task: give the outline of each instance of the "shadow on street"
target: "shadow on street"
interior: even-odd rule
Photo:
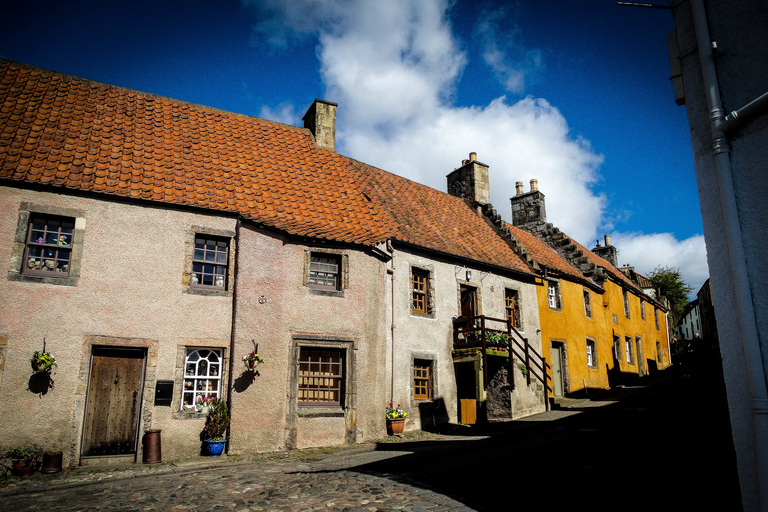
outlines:
[[[742,510],[725,396],[721,380],[704,375],[685,377],[671,369],[642,381],[642,386],[611,391],[613,398],[604,396],[595,399],[618,399],[618,403],[581,409],[579,414],[547,421],[530,420],[488,424],[471,428],[455,427],[442,434],[456,434],[456,440],[425,442],[379,443],[377,450],[410,452],[405,455],[354,467],[349,470],[373,474],[385,474],[393,479],[436,491],[478,510],[556,510],[560,507],[575,507],[596,510],[707,510],[716,507],[727,511]]]

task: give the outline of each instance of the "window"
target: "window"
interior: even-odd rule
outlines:
[[[412,286],[412,313],[429,314],[429,272],[425,270],[414,268],[412,268],[411,278]]]
[[[432,397],[432,361],[419,359],[414,359],[414,400],[430,400]]]
[[[654,310],[655,321],[655,325],[657,330],[660,330],[659,315],[659,313],[657,309]]]
[[[625,317],[630,318],[629,296],[629,295],[627,290],[623,290],[623,300]]]
[[[561,302],[559,284],[559,282],[549,281],[547,282],[548,292],[548,298],[549,308],[558,310],[561,309]]]
[[[646,320],[645,309],[645,301],[641,299],[640,304],[641,319],[644,321]]]
[[[663,356],[660,342],[656,340],[656,349],[657,363],[662,363],[663,361]]]
[[[190,286],[194,288],[205,288],[226,290],[227,274],[228,252],[228,240],[220,238],[216,238],[205,235],[196,235],[194,242],[194,251]]]
[[[344,353],[343,349],[301,347],[299,361],[298,396],[299,406],[343,406],[344,366]]]
[[[587,363],[589,368],[597,368],[598,364],[597,363],[597,359],[596,344],[595,340],[589,339],[589,337],[586,341]]]
[[[222,351],[207,349],[188,349],[185,360],[184,381],[182,395],[182,409],[197,409],[196,401],[200,397],[221,397]]]
[[[590,293],[586,288],[583,292],[584,303],[585,311],[585,316],[588,318],[592,318],[591,302],[591,298]]]
[[[74,238],[75,220],[71,218],[33,214],[30,219],[27,234],[25,251],[22,270],[22,274],[65,278],[69,277],[71,257]]]
[[[310,260],[309,281],[308,286],[311,288],[321,290],[336,291],[340,289],[341,279],[341,270],[340,255],[317,253],[312,252],[310,256]]]
[[[632,342],[632,338],[629,336],[625,336],[625,344],[626,362],[629,364],[634,364],[634,356]]]
[[[618,325],[618,317],[616,313],[612,314],[612,320],[614,325]]]
[[[620,361],[623,359],[622,354],[621,341],[619,336],[614,336],[613,338],[614,354],[616,361]]]
[[[521,329],[521,319],[519,301],[519,294],[517,290],[505,289],[505,317],[509,325],[513,326],[514,328]]]

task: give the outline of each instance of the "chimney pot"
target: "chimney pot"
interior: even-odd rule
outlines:
[[[477,160],[477,156],[476,152],[471,152],[469,155],[469,160],[472,162]]]
[[[517,181],[515,186],[516,188],[516,196],[522,195],[524,193],[523,190],[523,182],[521,181]]]
[[[538,191],[538,180],[536,179],[531,179],[530,182],[530,186],[531,192]]]
[[[462,166],[464,166],[468,164],[469,162],[469,160],[465,159],[463,160],[462,161]]]
[[[607,235],[604,235],[605,246],[607,247],[611,245],[610,235],[606,234]]]

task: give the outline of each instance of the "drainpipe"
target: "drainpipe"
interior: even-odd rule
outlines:
[[[235,250],[235,258],[230,272],[232,276],[232,298],[231,317],[230,338],[229,365],[227,383],[227,393],[226,400],[230,418],[232,417],[232,404],[231,400],[232,396],[235,355],[236,323],[237,313],[237,297],[238,261],[241,257],[242,250],[239,243],[240,239],[241,219],[238,215],[236,223],[234,240]],[[227,453],[228,453],[231,444],[230,435],[231,421],[227,431]]]
[[[390,402],[394,404],[395,368],[395,315],[395,307],[396,303],[395,296],[395,255],[391,240],[386,240],[386,246],[391,255],[391,265],[387,272],[390,276],[391,280],[391,358],[391,379]]]
[[[722,128],[728,128],[740,115],[731,115],[732,120],[723,127],[725,117],[720,98],[719,84],[717,78],[705,8],[702,0],[692,0],[691,4],[700,62],[710,116],[712,139],[712,154],[720,188],[720,205],[724,214],[726,226],[722,233],[730,253],[729,266],[734,280],[736,307],[732,313],[743,336],[746,361],[746,372],[752,392],[751,402],[758,474],[759,501],[765,511],[768,506],[768,393],[750,289],[750,282],[746,267],[746,260],[735,197],[729,156],[730,148]],[[764,108],[766,100],[757,99],[747,111],[750,115],[760,108]]]

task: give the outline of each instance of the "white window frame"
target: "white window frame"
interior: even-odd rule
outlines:
[[[223,349],[203,347],[197,348],[187,347],[184,362],[184,376],[182,384],[181,410],[190,410],[199,411],[197,400],[200,396],[221,398],[222,376],[224,370]],[[200,373],[200,361],[206,361],[205,374]],[[210,369],[215,366],[219,367],[215,375]],[[219,359],[214,363],[210,356],[214,355]],[[186,397],[190,397],[192,402],[185,402]],[[211,382],[215,383],[215,389],[211,389]],[[190,360],[194,355],[198,355],[197,359]],[[194,373],[189,373],[191,369]],[[205,352],[209,353],[203,356]],[[188,382],[191,383],[188,388]]]
[[[589,290],[585,289],[584,288],[583,292],[585,312],[585,316],[588,318],[592,318],[591,297]]]
[[[547,281],[548,302],[550,309],[559,310],[561,309],[561,305],[560,292],[559,282],[553,281]]]
[[[589,338],[586,339],[586,344],[587,364],[589,368],[597,368],[597,361],[596,340]]]

